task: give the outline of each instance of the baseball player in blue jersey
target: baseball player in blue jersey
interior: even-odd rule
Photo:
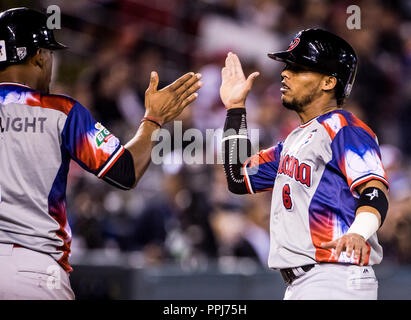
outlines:
[[[145,101],[146,112],[135,136],[123,146],[120,141],[101,124],[94,120],[89,111],[74,99],[66,96],[48,94],[52,69],[53,51],[67,48],[55,40],[53,32],[47,28],[47,16],[39,12],[25,8],[16,8],[0,13],[0,271],[0,299],[74,299],[74,294],[70,286],[69,275],[72,269],[69,263],[71,232],[66,213],[66,186],[70,161],[74,160],[84,169],[116,187],[126,190],[134,188],[149,164],[153,145],[152,134],[163,124],[172,120],[197,97],[196,91],[201,87],[200,74],[187,73],[165,88],[157,90],[159,79],[157,73],[152,72],[149,86],[146,92]]]
[[[302,124],[292,131],[285,140],[250,157],[251,147],[247,135],[245,102],[257,72],[245,79],[239,59],[235,54],[229,53],[222,71],[221,98],[227,110],[223,142],[224,164],[229,190],[238,194],[272,191],[272,199],[270,221],[270,252],[268,262],[270,268],[280,270],[287,285],[284,299],[377,299],[378,283],[372,266],[381,262],[383,253],[377,238],[376,232],[384,221],[388,207],[387,195],[388,184],[382,162],[377,138],[371,129],[352,114],[342,109],[345,99],[349,96],[357,70],[357,57],[351,46],[338,36],[321,29],[306,29],[297,34],[286,51],[267,54],[270,58],[285,63],[282,75],[281,99],[284,107],[297,112]]]

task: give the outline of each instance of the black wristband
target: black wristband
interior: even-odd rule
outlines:
[[[369,187],[362,191],[359,200],[358,198],[357,208],[364,206],[369,206],[374,208],[380,213],[381,219],[381,227],[385,219],[388,209],[388,201],[383,191],[376,187]]]
[[[227,110],[227,116],[235,115],[237,114],[239,115],[246,114],[246,108],[232,108]]]
[[[246,108],[235,108],[227,110],[227,115],[224,128],[224,133],[223,137],[226,137],[232,135],[238,135],[238,134],[247,136]]]

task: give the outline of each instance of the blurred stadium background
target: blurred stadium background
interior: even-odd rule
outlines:
[[[188,71],[202,72],[204,85],[197,101],[180,116],[184,129],[197,128],[201,130],[223,128],[226,112],[219,98],[220,72],[226,53],[230,50],[238,54],[247,73],[258,70],[261,74],[247,100],[249,128],[260,128],[260,147],[265,148],[282,139],[299,123],[297,117],[283,108],[280,102],[280,64],[274,63],[266,57],[267,52],[285,48],[297,30],[318,26],[335,32],[350,42],[359,54],[359,69],[353,91],[346,107],[369,125],[379,137],[383,160],[391,185],[390,213],[378,235],[384,248],[384,261],[376,269],[380,284],[380,299],[411,299],[411,43],[411,4],[409,0],[386,1],[368,0],[361,1],[223,0],[55,0],[21,1],[1,0],[0,10],[24,6],[44,11],[49,5],[59,5],[62,15],[62,30],[57,31],[57,39],[71,47],[68,51],[55,53],[55,69],[52,92],[70,95],[90,109],[93,115],[125,143],[134,135],[144,111],[144,93],[148,85],[150,71],[157,70],[162,86]],[[72,255],[70,260],[74,267],[71,277],[72,285],[78,299],[281,299],[285,288],[279,273],[268,270],[266,264],[269,243],[268,224],[271,193],[237,197],[227,191],[222,165],[151,165],[136,189],[128,192],[118,191],[84,171],[72,161],[68,190],[68,216],[73,232]],[[361,8],[361,30],[348,30],[346,8],[353,3]]]

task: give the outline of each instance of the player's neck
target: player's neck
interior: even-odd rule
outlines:
[[[15,83],[22,84],[34,89],[37,89],[38,83],[38,81],[31,75],[29,70],[18,65],[14,65],[16,66],[10,66],[8,67],[4,70],[0,72],[0,82],[10,82]]]
[[[301,124],[304,124],[317,117],[337,109],[339,109],[339,108],[335,99],[329,99],[321,101],[321,99],[318,99],[313,101],[305,106],[304,107],[302,111],[298,112],[297,112],[301,122]]]

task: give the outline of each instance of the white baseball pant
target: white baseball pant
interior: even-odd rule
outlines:
[[[320,263],[300,277],[294,280],[287,288],[285,293],[284,300],[376,300],[378,293],[378,283],[372,266],[361,266],[345,264],[331,263]]]
[[[46,254],[24,248],[17,248],[10,244],[0,244],[0,300],[73,300],[75,297],[70,285],[69,276],[59,264],[50,256]]]

